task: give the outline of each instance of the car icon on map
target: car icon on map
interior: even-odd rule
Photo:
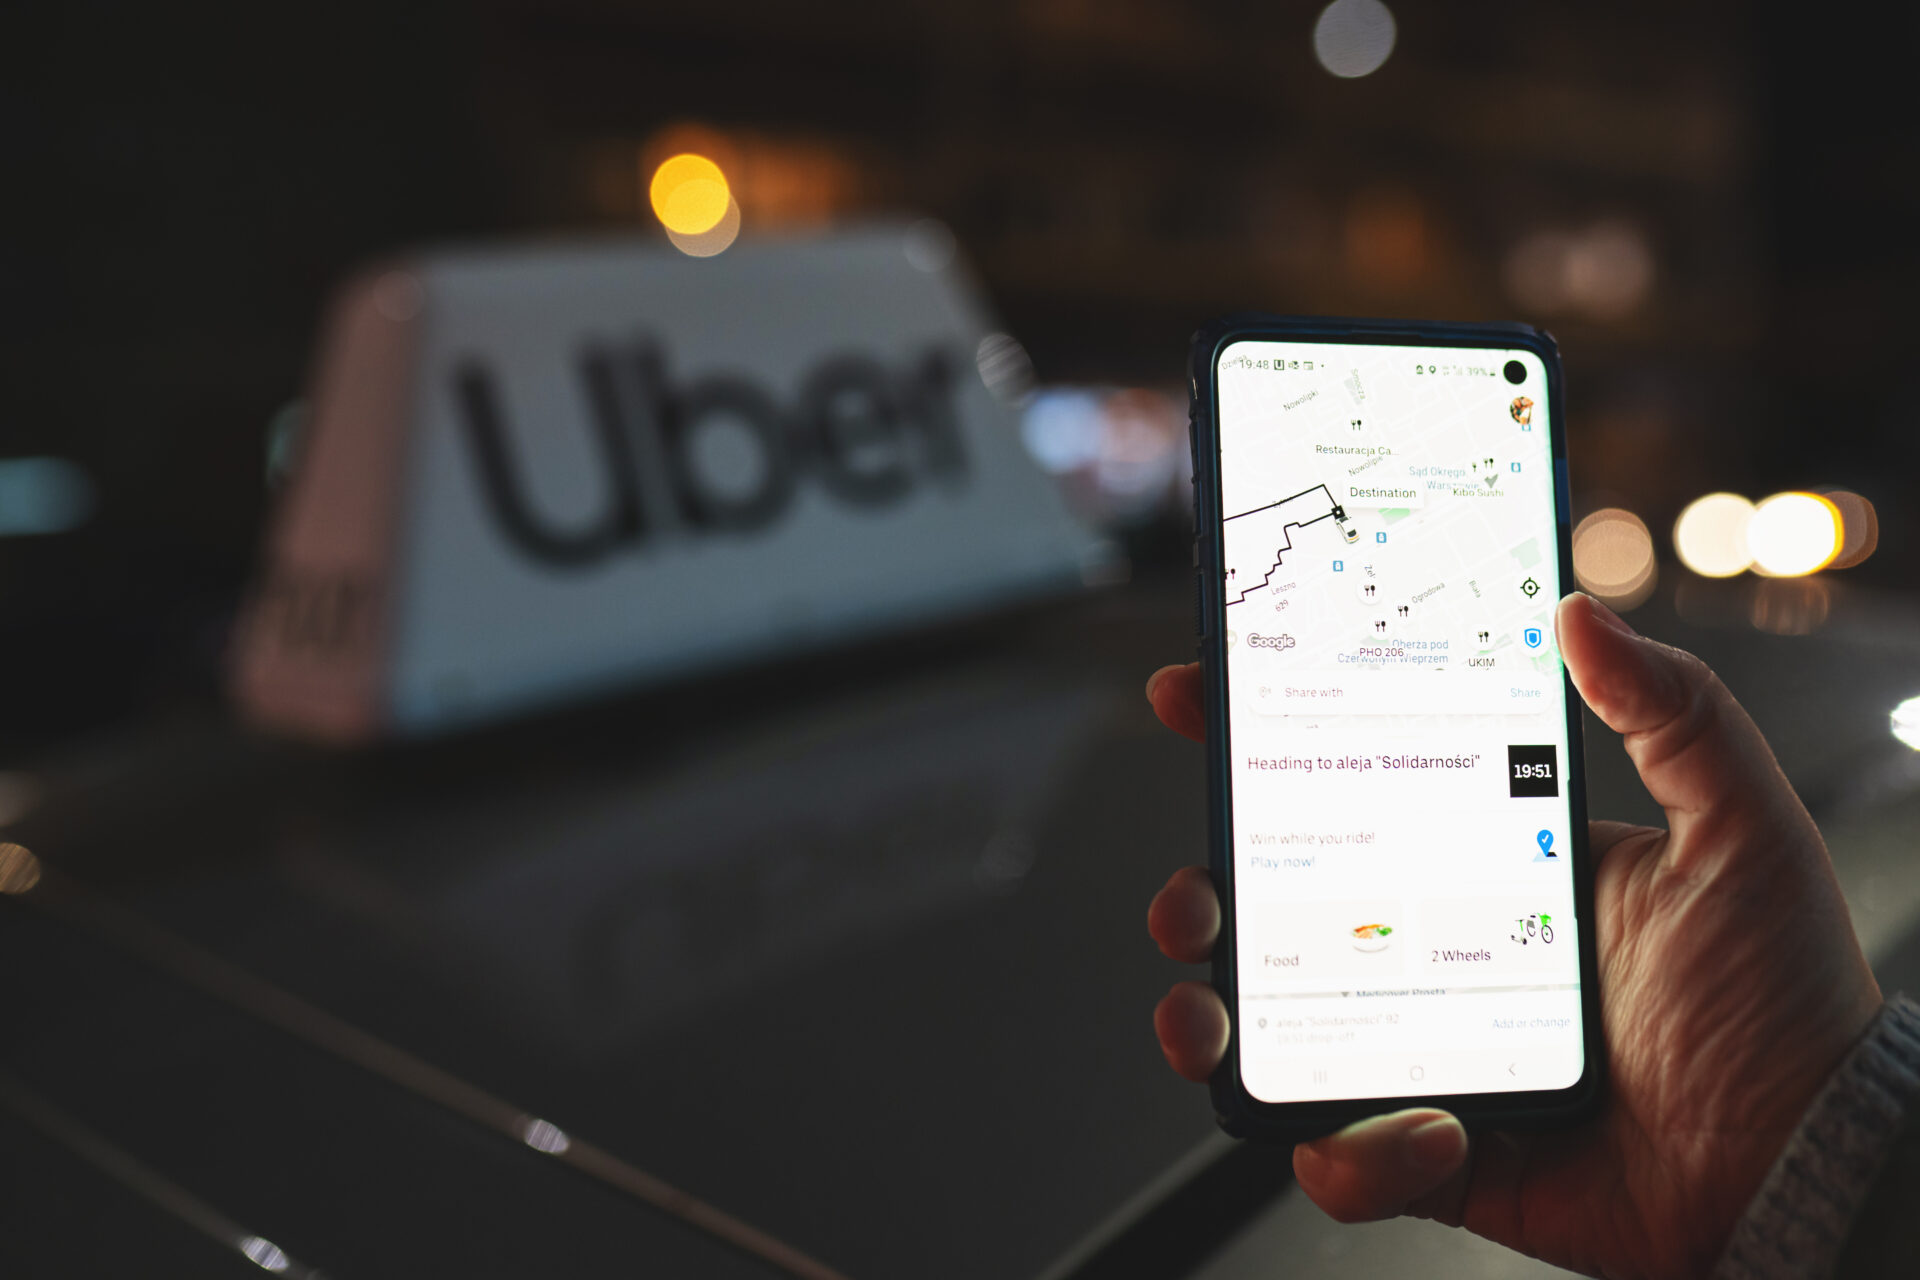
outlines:
[[[1350,544],[1358,541],[1358,531],[1349,523],[1347,515],[1343,507],[1337,503],[1333,505],[1332,515],[1345,541]]]

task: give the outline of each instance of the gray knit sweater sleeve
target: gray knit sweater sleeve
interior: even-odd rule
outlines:
[[[1717,1280],[1815,1280],[1819,1278],[1910,1274],[1920,1246],[1920,1088],[1920,1005],[1902,995],[1888,1002],[1872,1026],[1816,1098],[1737,1225],[1714,1274]]]

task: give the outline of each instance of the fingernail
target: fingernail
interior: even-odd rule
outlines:
[[[1450,1171],[1464,1155],[1466,1136],[1463,1128],[1455,1118],[1439,1117],[1415,1127],[1407,1134],[1405,1147],[1409,1163],[1420,1171],[1441,1172]]]
[[[1616,613],[1606,605],[1591,595],[1585,596],[1595,620],[1623,635],[1638,638],[1638,633]]]
[[[1151,701],[1158,683],[1164,678],[1167,673],[1175,668],[1175,664],[1162,667],[1151,674],[1146,683],[1145,689],[1147,699]]]
[[[1303,1143],[1296,1146],[1294,1154],[1296,1176],[1315,1177],[1326,1165],[1328,1158],[1312,1145]]]

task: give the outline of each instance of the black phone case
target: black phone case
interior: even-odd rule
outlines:
[[[1222,929],[1214,951],[1212,981],[1230,1012],[1230,1037],[1225,1056],[1209,1083],[1220,1128],[1236,1137],[1289,1143],[1320,1136],[1359,1119],[1416,1105],[1449,1110],[1471,1129],[1542,1129],[1572,1126],[1597,1112],[1604,1094],[1606,1057],[1600,1014],[1591,856],[1588,845],[1584,766],[1578,696],[1568,679],[1569,756],[1565,772],[1570,816],[1586,1069],[1581,1079],[1568,1090],[1400,1097],[1280,1104],[1258,1101],[1246,1091],[1240,1076],[1233,862],[1226,701],[1220,488],[1214,367],[1218,352],[1230,341],[1247,338],[1310,339],[1418,346],[1525,348],[1539,355],[1547,371],[1549,436],[1553,465],[1560,582],[1572,584],[1570,501],[1563,421],[1564,395],[1557,344],[1546,331],[1520,324],[1474,324],[1241,314],[1214,321],[1194,333],[1190,355],[1190,445],[1194,466],[1196,622],[1206,710],[1210,870],[1222,903]]]

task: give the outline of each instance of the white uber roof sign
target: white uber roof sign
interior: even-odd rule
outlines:
[[[954,274],[914,266],[909,231],[879,230],[806,241],[738,244],[717,258],[694,259],[662,246],[613,244],[435,255],[363,277],[342,291],[323,337],[302,458],[271,533],[263,575],[238,632],[236,687],[252,717],[338,740],[432,732],[626,683],[795,652],[1077,584],[1091,542],[1023,451],[1010,416],[981,383],[974,361],[985,318]]]

